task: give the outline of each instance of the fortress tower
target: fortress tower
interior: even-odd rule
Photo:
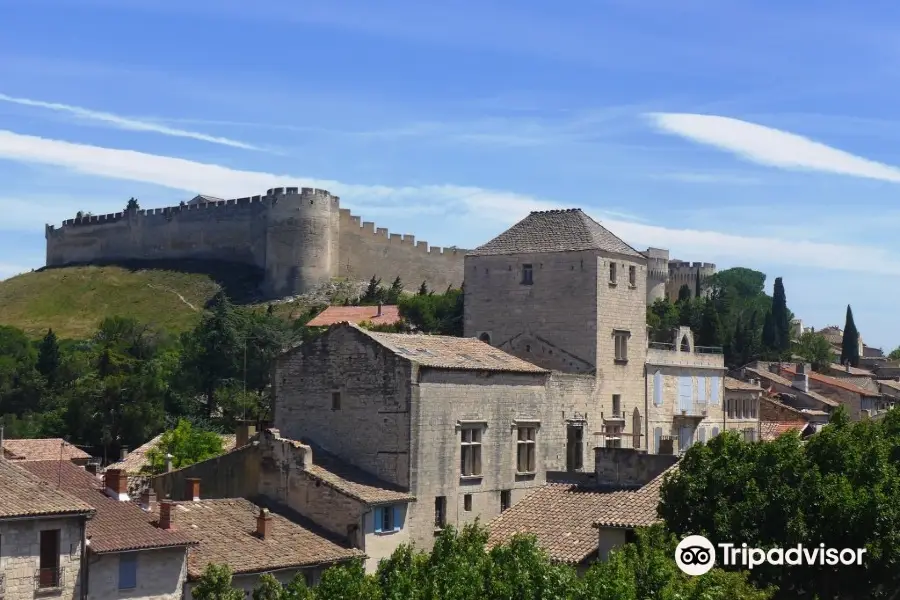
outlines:
[[[228,262],[255,266],[264,273],[261,292],[268,297],[282,297],[305,293],[335,277],[363,280],[376,276],[388,284],[399,275],[407,288],[414,289],[424,281],[431,290],[462,285],[464,249],[433,247],[411,235],[394,234],[341,208],[339,198],[325,190],[293,187],[271,188],[263,195],[224,200],[202,195],[178,206],[143,210],[131,210],[99,216],[88,215],[65,221],[61,227],[46,225],[47,266],[78,264],[184,259]]]
[[[666,288],[669,275],[669,251],[664,249],[653,248],[649,248],[643,253],[648,257],[647,272],[647,305],[650,306],[657,300],[666,298]]]
[[[672,300],[677,300],[681,286],[687,285],[690,291],[692,299],[696,296],[696,292],[698,280],[702,286],[706,280],[716,272],[716,264],[696,262],[691,263],[678,260],[671,260],[668,265],[669,275],[666,290],[667,296]],[[706,295],[709,291],[703,288],[703,294]]]

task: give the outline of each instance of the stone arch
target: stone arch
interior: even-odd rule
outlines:
[[[633,440],[633,448],[641,448],[642,418],[639,409],[635,407],[632,418]]]
[[[687,334],[683,334],[680,339],[679,347],[682,352],[690,352],[690,343],[689,338]]]
[[[482,332],[478,337],[479,340],[488,344],[491,344],[491,337],[489,333],[487,332]]]

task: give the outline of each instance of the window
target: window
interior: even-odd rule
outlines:
[[[678,411],[689,413],[692,408],[693,384],[693,380],[692,376],[679,376],[679,387],[678,385],[679,402]]]
[[[56,529],[54,530],[45,530],[40,532],[40,542],[39,569],[38,588],[54,588],[61,587],[60,558],[60,530]]]
[[[657,426],[654,430],[654,450],[658,455],[660,448],[660,443],[662,435],[662,428]]]
[[[629,266],[629,284],[632,288],[637,286],[636,285],[636,267],[634,266]]]
[[[617,280],[617,266],[615,262],[611,262],[609,266],[609,282],[612,284],[616,284]]]
[[[465,427],[462,429],[461,444],[461,476],[480,476],[482,472],[481,457],[481,447],[482,429],[479,427]]]
[[[717,375],[710,378],[710,396],[711,400],[710,401],[711,405],[718,405],[719,403],[720,391],[719,393],[720,385],[720,379]]]
[[[470,494],[465,494],[464,497],[464,511],[469,512],[472,510],[472,495]]]
[[[734,399],[729,397],[726,401],[727,414],[729,419],[734,419]]]
[[[336,391],[332,393],[332,410],[340,410],[341,406],[341,393]]]
[[[503,512],[511,507],[511,490],[502,490],[500,493],[500,508],[501,512]]]
[[[706,441],[706,428],[702,426],[699,430],[699,442],[701,443],[705,443]]]
[[[623,430],[623,427],[619,425],[606,425],[606,435],[605,446],[608,448],[621,448],[621,440],[620,436]]]
[[[751,398],[749,402],[750,402],[750,418],[754,418],[753,419],[757,418],[757,401],[755,398]]]
[[[654,386],[654,404],[657,406],[662,406],[663,402],[663,384],[662,375],[660,371],[656,371],[653,378]]]
[[[521,285],[533,285],[533,266],[530,264],[524,264],[522,267],[522,276]]]
[[[612,412],[614,417],[618,417],[622,414],[621,409],[621,395],[615,393],[612,397]]]
[[[392,506],[378,507],[374,509],[374,527],[376,533],[391,533],[400,531],[403,525],[403,515],[404,507],[400,505]]]
[[[719,428],[717,427],[713,427],[711,437],[715,437],[718,436],[719,432]]]
[[[698,403],[703,404],[707,404],[709,400],[708,394],[709,392],[706,381],[707,378],[704,376],[697,376],[698,388]]]
[[[679,432],[679,451],[686,451],[693,443],[694,430],[689,427],[682,427]]]
[[[517,472],[522,473],[534,473],[536,469],[535,459],[536,441],[535,437],[536,433],[536,428],[532,426],[522,426],[518,428],[517,453]]]
[[[567,471],[576,471],[583,468],[583,449],[584,429],[583,424],[569,424],[567,427],[567,444],[566,448],[567,456]]]
[[[446,496],[440,496],[435,498],[435,528],[442,529],[446,526]]]
[[[119,567],[118,590],[129,590],[137,587],[137,553],[132,552],[130,553],[123,553],[119,555]]]
[[[630,336],[630,332],[618,330],[614,331],[615,347],[615,361],[620,362],[627,362],[628,357],[627,352],[627,341]]]

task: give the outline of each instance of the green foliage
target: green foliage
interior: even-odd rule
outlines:
[[[853,367],[858,367],[860,357],[859,346],[859,334],[854,321],[851,307],[848,304],[846,315],[846,320],[843,334],[841,355],[840,359],[841,365],[849,365]]]
[[[223,450],[220,434],[195,428],[188,420],[182,419],[173,430],[167,431],[163,434],[158,445],[146,452],[153,472],[160,472],[164,469],[167,454],[172,455],[172,464],[174,468],[181,468],[221,454]]]
[[[426,281],[423,281],[418,290],[417,295],[421,296],[425,296],[429,294],[429,291],[427,286]]]
[[[793,353],[801,357],[805,361],[811,364],[813,369],[820,372],[824,371],[834,360],[834,354],[831,345],[825,337],[820,334],[810,331],[806,331],[801,334],[799,339],[794,343]]]
[[[456,289],[449,289],[443,294],[416,295],[404,297],[400,302],[399,309],[400,315],[410,328],[420,332],[434,334],[454,336],[463,336],[463,320],[464,294],[462,290]]]
[[[896,348],[888,354],[888,359],[892,361],[896,361],[900,360],[900,347]]]
[[[266,573],[259,578],[259,582],[252,592],[252,600],[285,600],[285,589],[277,579],[273,575]]]
[[[139,203],[137,199],[132,196],[128,201],[126,205],[126,211],[135,211],[140,209]]]
[[[783,355],[789,351],[791,346],[791,335],[790,316],[786,302],[786,296],[782,278],[780,277],[775,279],[772,302],[772,313],[776,334],[775,343],[772,349]]]
[[[702,534],[714,542],[741,542],[756,548],[818,547],[866,549],[863,567],[818,565],[798,567],[758,566],[749,575],[757,587],[777,586],[777,598],[815,597],[824,598],[889,598],[900,586],[900,574],[896,569],[900,556],[900,412],[891,411],[881,420],[851,422],[842,406],[827,427],[802,444],[797,433],[789,433],[770,443],[746,443],[735,432],[727,432],[688,450],[677,471],[662,485],[660,513],[669,528],[678,535]]]
[[[192,598],[196,600],[243,600],[245,596],[243,591],[237,589],[232,586],[232,570],[226,565],[208,564],[202,576],[195,587],[191,590]]]
[[[38,350],[38,354],[36,367],[39,373],[45,377],[52,386],[55,381],[61,361],[58,340],[52,329],[49,329],[47,333],[42,340]]]
[[[678,296],[678,302],[687,301],[691,299],[691,292],[690,288],[687,284],[683,284],[679,289]]]

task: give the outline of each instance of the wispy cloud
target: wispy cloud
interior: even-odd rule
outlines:
[[[686,183],[701,184],[749,185],[755,185],[760,183],[760,179],[726,174],[710,173],[680,172],[675,172],[656,175],[655,178]]]
[[[0,93],[0,101],[18,105],[44,109],[56,112],[69,114],[78,119],[102,123],[123,130],[154,133],[174,137],[188,138],[231,147],[252,150],[262,150],[256,146],[228,138],[209,135],[199,132],[170,127],[163,124],[65,104],[10,96]]]
[[[0,131],[0,158],[26,163],[52,165],[89,175],[155,184],[192,192],[201,191],[224,197],[252,195],[272,186],[291,185],[325,188],[342,196],[347,204],[363,211],[406,204],[454,207],[457,214],[493,223],[498,230],[515,222],[533,210],[566,208],[559,203],[512,192],[454,185],[433,185],[398,187],[352,184],[336,181],[240,170],[171,157],[78,144]],[[783,239],[737,235],[719,232],[663,227],[620,218],[603,219],[603,224],[637,247],[660,246],[685,255],[702,256],[704,260],[721,261],[760,262],[771,265],[787,264],[804,267],[858,271],[895,275],[900,274],[900,258],[879,247],[808,242],[791,238]]]
[[[669,113],[652,113],[648,116],[659,130],[732,153],[743,159],[760,164],[790,170],[802,170],[823,172],[900,183],[900,168],[861,157],[796,134],[732,118],[712,115]]]

